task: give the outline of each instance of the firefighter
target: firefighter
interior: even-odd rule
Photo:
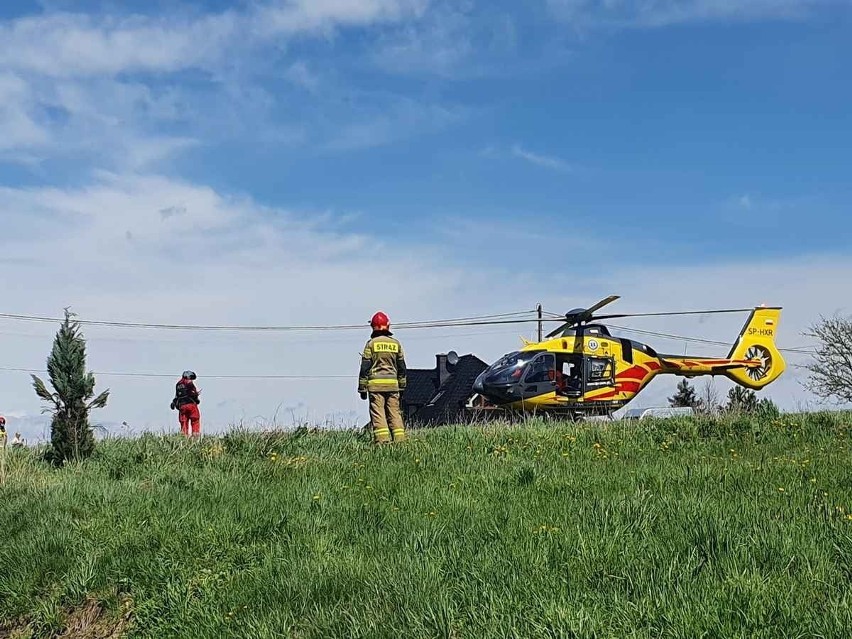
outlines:
[[[359,378],[358,391],[362,399],[369,399],[369,408],[372,430],[375,443],[380,444],[405,441],[405,433],[400,404],[400,396],[406,385],[406,367],[403,350],[401,343],[391,335],[389,318],[381,311],[372,316],[371,324],[372,334],[363,352]]]
[[[6,420],[4,416],[0,416],[0,447],[5,448],[7,441]]]
[[[201,427],[199,406],[200,402],[199,392],[193,381],[198,378],[194,371],[184,371],[181,378],[176,385],[175,397],[171,403],[171,409],[179,411],[179,419],[182,435],[190,436],[190,425],[193,438],[199,436]]]

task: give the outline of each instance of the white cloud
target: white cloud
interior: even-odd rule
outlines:
[[[516,144],[511,148],[511,154],[515,157],[540,167],[558,171],[570,171],[572,166],[562,159],[555,156],[532,152]]]
[[[488,20],[482,15],[477,22],[461,11],[442,6],[431,11],[422,20],[403,24],[397,29],[381,35],[376,47],[371,55],[372,61],[378,68],[393,73],[404,75],[424,73],[447,77],[455,77],[466,74],[469,70],[471,59],[477,52],[478,47],[474,43],[478,26]]]
[[[316,31],[325,31],[337,27],[350,27],[363,26],[379,23],[397,22],[404,19],[417,17],[423,14],[430,0],[286,0],[259,9],[255,19],[257,29],[264,33],[271,35]]]
[[[228,11],[217,14],[193,15],[172,14],[166,17],[95,15],[72,13],[52,13],[0,22],[0,67],[54,77],[95,76],[137,72],[171,72],[187,69],[210,69],[226,61],[242,48],[266,43],[275,38],[347,27],[362,27],[377,23],[394,22],[419,16],[428,4],[428,0],[282,0],[256,6],[244,12]]]
[[[388,133],[396,120],[410,124],[413,111],[399,113],[399,106],[391,103],[388,113],[364,123],[331,122],[340,101],[326,95],[306,119],[284,90],[266,90],[259,78],[275,81],[282,77],[315,95],[321,85],[318,72],[304,59],[287,60],[287,47],[299,37],[326,38],[339,29],[360,28],[418,19],[428,4],[425,0],[280,0],[216,14],[195,14],[174,8],[162,16],[49,12],[0,22],[0,135],[0,152],[6,158],[29,162],[55,158],[96,161],[97,165],[121,169],[147,169],[191,145],[264,131],[263,140],[288,145],[303,143],[308,137],[305,127],[345,128],[342,138],[351,138],[353,147],[397,137]],[[327,91],[342,91],[333,85]],[[418,114],[415,128],[422,125]]]
[[[48,133],[44,127],[35,121],[33,114],[34,101],[32,93],[28,85],[15,75],[7,74],[0,74],[0,153],[7,150],[24,147],[26,148],[45,144],[49,138]]]
[[[556,15],[579,27],[594,27],[598,26],[651,28],[696,22],[724,22],[762,20],[766,19],[787,20],[806,18],[815,11],[828,6],[848,6],[848,0],[725,0],[604,0],[548,0],[549,5]]]
[[[288,79],[295,84],[309,91],[314,92],[320,87],[320,79],[317,73],[313,72],[305,62],[300,60],[290,65],[285,74]]]
[[[558,56],[550,50],[544,55],[519,50],[519,31],[530,8],[525,4],[493,6],[482,3],[442,1],[432,2],[420,19],[403,22],[379,33],[368,55],[369,61],[383,71],[404,76],[421,75],[434,76],[455,81],[486,76],[514,76],[531,72],[540,73],[555,62]]]
[[[185,118],[187,107],[177,90],[156,90],[141,83],[94,79],[76,80],[61,79],[57,80],[7,74],[0,77],[0,152],[8,159],[36,162],[48,159],[87,161],[100,165],[139,169],[168,158],[197,144],[198,140],[189,135],[159,133],[160,128]]]
[[[481,157],[492,160],[496,160],[510,158],[518,159],[542,168],[560,172],[569,172],[574,169],[568,162],[563,159],[556,156],[539,153],[531,151],[518,144],[514,144],[511,148],[505,150],[495,146],[489,146],[481,150],[479,154]]]
[[[334,130],[326,133],[329,139],[327,148],[338,150],[353,150],[381,146],[404,137],[412,137],[443,128],[465,117],[465,109],[444,107],[438,104],[425,103],[403,98],[385,98],[379,109],[373,106],[360,109],[347,116],[347,121]]]
[[[143,17],[93,17],[81,14],[52,14],[22,18],[0,25],[0,67],[52,77],[111,75],[126,72],[153,71],[169,72],[206,65],[223,55],[228,43],[237,35],[238,23],[236,14],[227,13],[191,19],[166,20]]]

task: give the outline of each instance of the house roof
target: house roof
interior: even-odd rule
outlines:
[[[435,424],[448,423],[458,418],[473,393],[473,384],[480,373],[487,368],[487,364],[474,355],[465,355],[453,366],[449,366],[443,383],[439,384],[439,369],[408,369],[408,384],[403,396],[403,403],[409,418],[422,423]]]
[[[435,369],[408,369],[407,374],[407,384],[406,389],[403,395],[403,401],[412,406],[422,407],[428,404],[438,391],[438,371]]]

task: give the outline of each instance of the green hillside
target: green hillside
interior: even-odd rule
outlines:
[[[96,457],[81,465],[54,470],[30,453],[8,450],[5,484],[0,495],[0,637],[276,637],[453,638],[558,637],[849,637],[852,626],[852,479],[848,414],[789,415],[773,421],[741,418],[651,422],[462,427],[420,431],[406,444],[377,449],[350,433],[236,434],[194,442],[153,436],[101,443]]]

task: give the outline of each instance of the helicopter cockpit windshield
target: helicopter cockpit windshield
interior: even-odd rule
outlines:
[[[487,386],[510,385],[520,381],[527,366],[542,350],[531,351],[515,352],[506,355],[493,364],[480,375],[476,383],[481,386],[483,385]]]

